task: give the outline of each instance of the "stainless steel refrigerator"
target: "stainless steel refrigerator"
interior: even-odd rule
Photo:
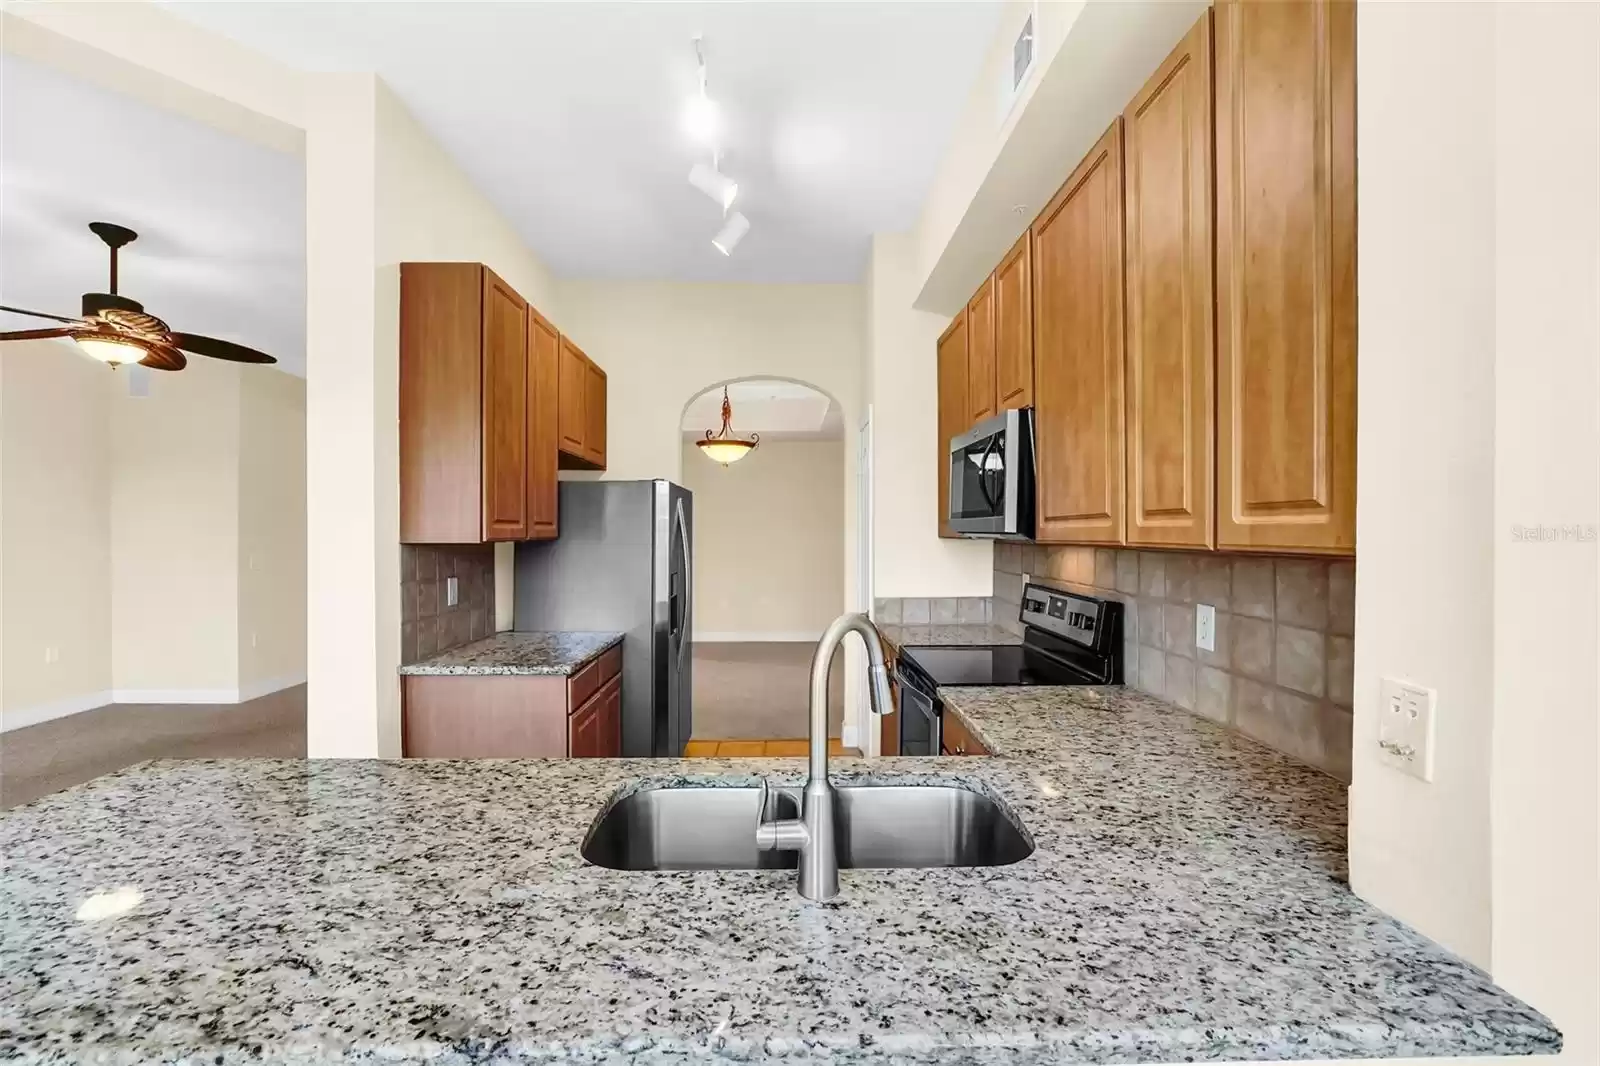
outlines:
[[[679,757],[691,735],[692,531],[692,493],[665,480],[648,481],[561,481],[559,488],[559,536],[553,541],[519,543],[516,548],[513,628],[520,631],[565,630],[623,630],[622,752],[625,757]]]

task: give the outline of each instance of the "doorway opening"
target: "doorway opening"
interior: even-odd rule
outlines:
[[[803,382],[753,377],[707,387],[688,402],[681,423],[682,483],[695,494],[695,527],[693,595],[694,729],[688,755],[801,756],[809,733],[809,682],[811,657],[821,633],[845,607],[844,492],[847,456],[842,406],[827,393]],[[725,465],[696,442],[721,433],[724,390],[731,409],[731,431],[741,438],[758,437],[757,446]],[[829,734],[834,751],[841,751],[843,654],[832,662],[829,687]]]

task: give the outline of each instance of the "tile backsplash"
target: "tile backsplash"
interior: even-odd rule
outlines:
[[[1003,542],[996,545],[993,621],[1017,631],[1023,576],[1123,602],[1126,683],[1223,724],[1343,780],[1351,779],[1354,561],[1056,546]],[[1203,603],[1215,609],[1215,650],[1200,650],[1195,643],[1195,610]]]
[[[455,646],[492,635],[494,622],[494,548],[493,544],[458,546],[436,545],[401,545],[402,663],[414,662]],[[447,606],[447,585],[452,576],[457,582],[457,605]]]
[[[991,597],[942,597],[938,598],[875,598],[872,616],[874,621],[885,624],[924,625],[981,624],[991,622]]]

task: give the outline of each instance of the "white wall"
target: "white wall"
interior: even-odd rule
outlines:
[[[0,723],[9,729],[106,703],[112,686],[109,596],[111,549],[110,376],[105,368],[58,341],[11,342],[0,349],[0,546],[0,615],[6,640],[0,647],[4,681],[0,686]],[[55,649],[55,662],[47,662],[47,649]]]
[[[913,309],[917,281],[913,239],[909,234],[875,235],[868,265],[868,388],[873,417],[873,594],[875,598],[987,596],[993,592],[993,547],[990,541],[941,539],[937,534],[939,455],[937,421],[937,340],[950,318]]]
[[[764,441],[753,453],[726,468],[706,459],[692,441],[683,442],[682,483],[694,496],[693,598],[695,640],[815,640],[843,609],[843,445],[841,441]]]
[[[1494,717],[1491,748],[1492,970],[1498,983],[1549,1013],[1566,1034],[1565,1062],[1600,1062],[1600,795],[1600,543],[1594,539],[1600,518],[1600,73],[1600,7],[1593,4],[1495,4],[1496,304]],[[1590,540],[1517,541],[1511,529],[1517,524],[1578,525]]]
[[[1357,891],[1478,964],[1488,966],[1490,941],[1489,745],[1493,698],[1494,435],[1494,202],[1493,79],[1457,77],[1461,68],[1493,69],[1494,4],[1367,4],[1358,17],[1359,294],[1357,589],[1354,762],[1350,817],[1351,876]],[[1379,681],[1384,675],[1404,678],[1439,689],[1437,779],[1429,786],[1395,773],[1374,758]],[[1428,108],[1427,123],[1404,118],[1407,100]],[[1453,84],[1448,108],[1437,99],[1442,78]]]
[[[1590,540],[1519,541],[1515,525],[1591,528],[1600,520],[1600,252],[1600,75],[1600,10],[1593,5],[1364,4],[1358,22],[1360,205],[1360,374],[1355,763],[1351,797],[1350,854],[1353,887],[1373,902],[1489,969],[1497,981],[1550,1015],[1566,1036],[1563,1062],[1592,1063],[1600,1056],[1595,1010],[1600,960],[1596,711],[1600,545]],[[1396,674],[1438,689],[1436,779],[1423,785],[1381,767],[1375,753],[1377,680]]]

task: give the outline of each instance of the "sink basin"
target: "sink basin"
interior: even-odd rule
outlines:
[[[835,785],[837,858],[840,869],[1000,866],[1017,862],[1031,854],[1034,846],[1004,805],[981,793],[954,786]],[[760,787],[683,787],[648,788],[631,794],[612,806],[592,827],[582,846],[582,858],[595,865],[618,870],[700,870],[793,869],[798,865],[797,851],[759,851],[754,843]],[[797,818],[800,812],[800,788],[774,788],[768,795],[765,820]]]

